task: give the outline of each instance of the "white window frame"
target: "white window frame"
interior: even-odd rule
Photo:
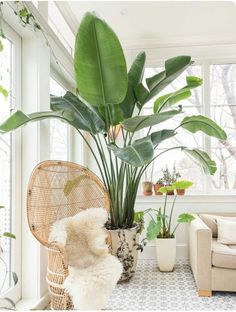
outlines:
[[[22,209],[21,202],[21,130],[16,130],[12,135],[12,147],[11,188],[11,206],[13,210],[12,213],[11,225],[12,231],[16,236],[16,240],[11,240],[11,263],[12,271],[16,272],[18,279],[18,283],[14,286],[13,286],[2,295],[11,299],[16,303],[21,297],[21,213]],[[14,104],[14,109],[21,109],[21,38],[8,24],[4,22],[3,27],[4,33],[8,39],[12,42],[13,46],[13,60],[12,58],[13,66],[13,76],[12,87],[14,90],[13,94],[15,99]]]
[[[169,58],[173,56],[181,55],[185,54],[192,55],[192,59],[196,62],[193,64],[201,66],[202,70],[203,85],[202,88],[202,114],[210,118],[211,118],[211,112],[210,89],[210,66],[216,64],[236,64],[236,57],[232,56],[236,51],[236,45],[226,45],[224,51],[224,46],[219,45],[219,46],[205,46],[199,54],[199,47],[174,48],[177,52],[171,55],[173,49],[165,48],[161,48],[165,51],[167,51],[167,55],[164,59],[161,52],[160,58],[153,57],[154,51],[157,49],[152,49],[149,52],[151,56],[151,59],[146,66],[150,68],[163,67],[164,61]],[[191,193],[191,189],[189,192],[189,196],[204,195],[208,196],[221,195],[227,196],[232,195],[236,195],[236,190],[213,190],[211,181],[211,177],[208,175],[204,175],[203,182],[203,191],[195,191]],[[211,156],[211,138],[206,135],[203,135],[203,149]],[[131,56],[134,60],[135,53],[133,49]],[[139,194],[143,193],[141,187],[139,189]],[[185,49],[189,50],[188,53],[184,52]],[[144,175],[141,180],[144,181]],[[218,53],[217,52],[216,48],[220,48],[218,49]],[[171,54],[168,56],[170,52],[171,50]],[[220,56],[216,55],[220,54]]]
[[[72,87],[68,85],[68,84],[58,73],[54,71],[52,67],[51,68],[50,77],[62,87],[66,91],[72,91]],[[67,126],[67,161],[71,161],[72,159],[72,130],[70,125],[68,123]]]

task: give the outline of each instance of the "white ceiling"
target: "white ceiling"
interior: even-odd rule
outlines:
[[[220,43],[236,43],[236,6],[234,2],[230,1],[133,1],[69,1],[65,3],[70,13],[70,19],[74,21],[73,27],[74,33],[86,11],[96,11],[106,20],[115,31],[124,45],[129,46],[136,45],[141,42],[142,44],[151,45],[154,41],[158,44],[166,45],[170,44],[175,45],[189,43],[195,44]]]

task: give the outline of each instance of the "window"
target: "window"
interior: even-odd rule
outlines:
[[[70,54],[73,55],[75,39],[75,37],[56,5],[57,4],[53,1],[49,1],[48,4],[48,23]]]
[[[145,179],[154,181],[162,175],[162,170],[167,166],[171,171],[174,165],[175,165],[182,177],[182,178],[194,181],[194,185],[193,189],[200,191],[202,191],[202,176],[203,174],[199,165],[182,152],[177,150],[173,150],[158,157],[155,162],[149,166],[148,170],[147,170]],[[182,113],[171,119],[171,121],[167,121],[156,126],[152,127],[152,131],[157,131],[164,128],[168,129],[172,129],[178,125],[185,116],[190,115],[202,114],[202,92],[201,87],[193,90],[192,97],[185,100],[180,103],[183,107],[183,113]],[[202,149],[203,147],[203,136],[199,133],[193,135],[181,129],[178,129],[178,134],[174,137],[163,142],[156,151],[156,155],[162,152],[167,148],[170,148],[179,145],[186,145],[190,147],[196,146]],[[193,76],[193,75],[201,77],[201,66],[191,66],[170,85],[163,90],[159,95],[160,96],[174,91],[183,87],[186,83],[186,76]],[[143,114],[148,115],[153,113],[153,109],[154,99],[145,105],[143,109]],[[145,78],[152,76],[164,69],[160,68],[147,68],[145,72]],[[147,135],[147,129],[145,129],[144,136]]]
[[[216,162],[218,170],[214,176],[210,177],[205,175],[199,165],[181,151],[174,150],[164,154],[157,159],[147,170],[145,179],[154,181],[162,175],[162,170],[166,165],[171,170],[174,164],[184,179],[188,179],[195,182],[191,192],[206,193],[213,192],[217,190],[236,190],[236,123],[236,64],[213,64],[209,65],[207,61],[202,64],[190,67],[170,85],[160,93],[160,95],[168,93],[178,89],[184,86],[186,76],[196,76],[201,77],[204,70],[204,82],[202,88],[192,89],[192,97],[179,103],[183,106],[183,113],[178,115],[174,118],[158,126],[152,128],[157,131],[163,127],[173,129],[186,115],[195,115],[202,114],[210,117],[224,128],[228,136],[228,140],[224,142],[205,136],[199,132],[194,135],[184,130],[178,129],[178,134],[174,137],[163,142],[156,153],[160,153],[163,149],[172,147],[178,143],[178,145],[186,145],[192,147],[197,147],[207,151]],[[145,78],[152,76],[162,70],[162,68],[147,68],[145,72]],[[154,100],[146,104],[143,110],[143,115],[152,114]],[[147,135],[147,130],[144,130],[143,135]]]
[[[236,189],[236,64],[215,64],[210,66],[211,111],[211,117],[224,128],[228,136],[227,142],[221,142],[217,140],[213,140],[211,145],[212,155],[217,163],[219,169],[212,180],[212,185],[214,189]]]
[[[15,301],[20,298],[20,274],[21,258],[19,251],[21,242],[20,231],[21,202],[20,175],[20,157],[21,153],[20,148],[21,143],[20,138],[20,132],[16,133],[0,135],[0,204],[6,208],[0,209],[0,232],[13,232],[16,236],[16,241],[6,238],[1,237],[0,245],[2,252],[0,252],[0,293],[7,293],[7,297],[11,298]],[[20,100],[20,65],[21,53],[20,39],[17,34],[5,25],[4,30],[6,38],[2,39],[3,49],[0,53],[0,123],[11,115],[11,111],[19,107],[18,103]],[[19,278],[17,286],[14,287],[13,277],[14,271]]]
[[[52,119],[50,122],[50,158],[54,160],[69,160],[69,128],[68,124],[58,119]],[[59,96],[63,96],[65,94],[66,90],[57,82],[52,78],[50,78],[50,93],[53,95]]]

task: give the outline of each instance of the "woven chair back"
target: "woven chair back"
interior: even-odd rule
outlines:
[[[44,161],[36,166],[31,176],[28,188],[27,204],[28,220],[31,231],[36,238],[44,245],[48,247],[49,245],[48,239],[51,227],[54,222],[61,219],[75,215],[84,209],[102,207],[109,211],[110,203],[109,196],[102,182],[96,175],[86,168],[75,163],[63,161]]]

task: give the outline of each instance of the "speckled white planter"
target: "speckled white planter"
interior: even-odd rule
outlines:
[[[156,250],[157,260],[159,268],[160,271],[165,272],[169,272],[173,271],[175,265],[176,259],[176,238],[167,238],[163,239],[161,238],[157,238],[156,241]]]
[[[140,234],[136,232],[138,232],[140,226],[136,226],[130,229],[126,229],[110,230],[111,236],[111,253],[119,259],[123,266],[123,272],[120,281],[125,281],[130,279],[134,274],[136,270],[138,255],[138,250],[137,250],[139,242],[139,238]]]

